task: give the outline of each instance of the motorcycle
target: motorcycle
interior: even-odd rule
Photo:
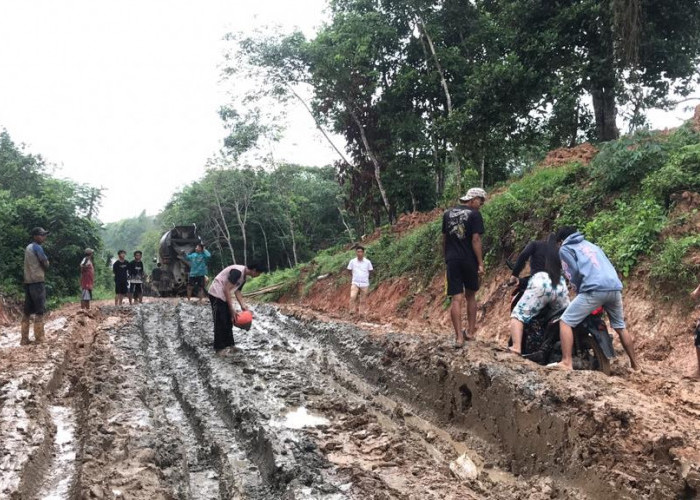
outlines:
[[[612,338],[603,319],[603,308],[601,307],[591,313],[583,322],[573,329],[574,343],[572,352],[574,368],[598,370],[610,376],[610,362],[615,355],[612,342]],[[561,361],[561,349],[559,333],[559,321],[566,308],[555,310],[546,306],[530,323],[524,325],[521,352],[522,357],[543,365]],[[510,308],[511,312],[515,307],[527,288],[530,276],[519,278],[516,287],[511,294]],[[509,269],[513,268],[512,263],[507,262]],[[511,339],[508,346],[512,345]]]

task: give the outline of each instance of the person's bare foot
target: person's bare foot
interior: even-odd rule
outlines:
[[[521,351],[517,350],[512,347],[508,347],[508,352],[515,354],[519,356],[521,355]]]
[[[561,362],[557,363],[551,363],[545,366],[545,367],[551,370],[568,371],[572,371],[573,367],[569,365],[564,364]]]

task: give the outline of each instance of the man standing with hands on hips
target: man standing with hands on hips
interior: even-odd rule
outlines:
[[[475,339],[477,309],[475,295],[479,288],[479,276],[484,274],[481,236],[484,232],[483,218],[479,211],[486,198],[486,192],[480,188],[472,188],[459,199],[460,204],[444,212],[442,224],[444,258],[446,263],[446,275],[447,295],[451,297],[451,305],[450,314],[455,333],[454,347],[458,349],[463,347],[466,340]],[[465,297],[467,304],[468,330],[462,330],[462,307]]]

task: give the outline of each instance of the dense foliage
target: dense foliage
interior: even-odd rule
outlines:
[[[353,234],[345,224],[340,201],[340,190],[331,167],[313,168],[290,165],[281,166],[271,171],[249,167],[225,168],[221,164],[211,167],[202,179],[189,185],[174,195],[160,217],[163,230],[176,225],[195,224],[208,249],[214,253],[213,266],[220,268],[233,263],[261,262],[271,269],[294,266],[311,258],[316,252],[342,241],[351,241]]]
[[[618,138],[618,114],[634,130],[645,125],[644,111],[651,106],[667,106],[671,91],[685,96],[696,80],[700,51],[700,4],[693,0],[663,2],[656,0],[480,0],[469,2],[454,0],[330,0],[329,20],[311,40],[299,32],[290,34],[271,33],[252,37],[230,37],[237,42],[228,72],[236,83],[241,76],[258,76],[262,85],[245,98],[254,102],[261,97],[300,100],[312,114],[319,129],[342,134],[348,146],[336,163],[350,220],[361,233],[394,219],[402,212],[433,207],[475,183],[492,184],[531,167],[544,151],[583,139],[606,141]],[[626,154],[627,143],[618,143],[615,151],[604,149],[602,162],[620,164],[615,176],[601,169],[608,189],[622,188],[630,174],[639,178],[658,167],[664,152],[645,149],[656,146],[637,141],[638,150]],[[253,147],[261,136],[274,137],[274,128],[261,123],[261,114],[238,112],[233,106],[223,114],[232,131],[227,144],[233,151]]]
[[[99,225],[94,216],[99,207],[102,194],[99,189],[52,177],[42,157],[26,153],[21,146],[16,145],[5,130],[0,135],[0,235],[0,291],[16,296],[20,296],[23,277],[24,248],[30,241],[29,232],[33,227],[40,226],[51,232],[44,246],[51,264],[47,276],[47,289],[50,299],[79,293],[79,265],[85,247],[101,248]]]

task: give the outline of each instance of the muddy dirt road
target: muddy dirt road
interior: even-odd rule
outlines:
[[[30,349],[16,347],[16,327],[0,331],[0,498],[389,499],[518,498],[695,498],[700,488],[700,398],[692,381],[658,388],[659,376],[643,374],[632,384],[623,376],[607,378],[597,373],[549,373],[477,342],[468,352],[455,353],[443,341],[402,334],[368,332],[351,325],[286,316],[270,306],[258,306],[252,331],[235,333],[238,350],[225,358],[212,355],[211,313],[207,307],[177,301],[155,301],[127,311],[106,307],[88,314],[70,310],[49,322],[49,345]],[[662,389],[668,394],[664,400],[655,396]]]

